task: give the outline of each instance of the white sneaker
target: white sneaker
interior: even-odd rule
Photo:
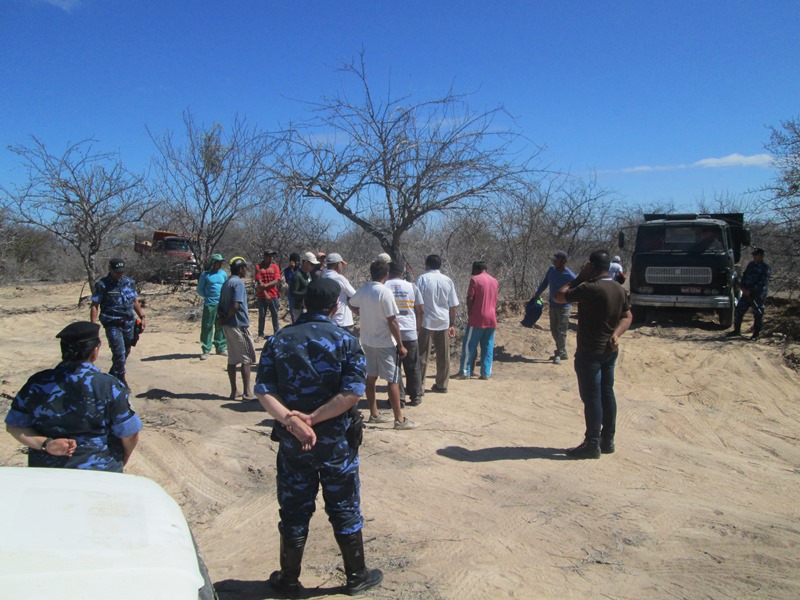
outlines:
[[[207,360],[209,357],[209,353],[204,353],[200,355],[200,360],[203,361]]]
[[[394,421],[394,429],[399,430],[409,430],[417,428],[418,424],[410,420],[405,416],[402,422],[398,421]]]
[[[367,422],[370,423],[388,423],[392,421],[392,418],[386,416],[379,412],[377,416],[370,415],[370,416]]]

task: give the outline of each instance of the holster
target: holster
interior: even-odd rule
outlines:
[[[350,446],[353,450],[357,450],[363,442],[363,433],[365,426],[362,414],[358,409],[357,406],[353,406],[349,411],[351,422],[350,426],[346,432],[346,438]]]

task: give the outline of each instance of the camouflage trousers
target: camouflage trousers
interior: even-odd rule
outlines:
[[[360,507],[359,459],[357,450],[352,450],[343,437],[335,440],[319,439],[310,452],[303,452],[295,439],[282,439],[277,457],[277,492],[280,514],[279,532],[285,537],[294,538],[307,536],[310,520],[316,508],[316,497],[321,485],[326,512],[335,534],[348,535],[361,530],[363,523]]]

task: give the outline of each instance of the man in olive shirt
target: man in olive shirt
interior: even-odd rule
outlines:
[[[566,450],[566,455],[575,458],[600,458],[601,453],[609,454],[615,451],[614,441],[617,406],[614,391],[614,369],[619,350],[619,338],[630,326],[632,318],[625,291],[609,274],[610,256],[605,250],[596,250],[590,254],[588,262],[584,265],[576,279],[560,288],[555,296],[556,303],[578,303],[578,323],[577,346],[574,364],[581,398],[584,404],[586,429],[584,441],[577,447]]]

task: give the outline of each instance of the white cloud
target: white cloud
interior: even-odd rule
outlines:
[[[28,2],[33,3],[44,3],[62,10],[66,12],[70,12],[78,7],[82,4],[83,0],[27,0]]]
[[[752,167],[767,168],[772,167],[774,158],[768,154],[761,154],[746,156],[738,153],[734,153],[723,157],[713,157],[701,159],[692,163],[685,164],[663,165],[643,165],[618,169],[599,171],[601,173],[636,173],[704,168]]]

